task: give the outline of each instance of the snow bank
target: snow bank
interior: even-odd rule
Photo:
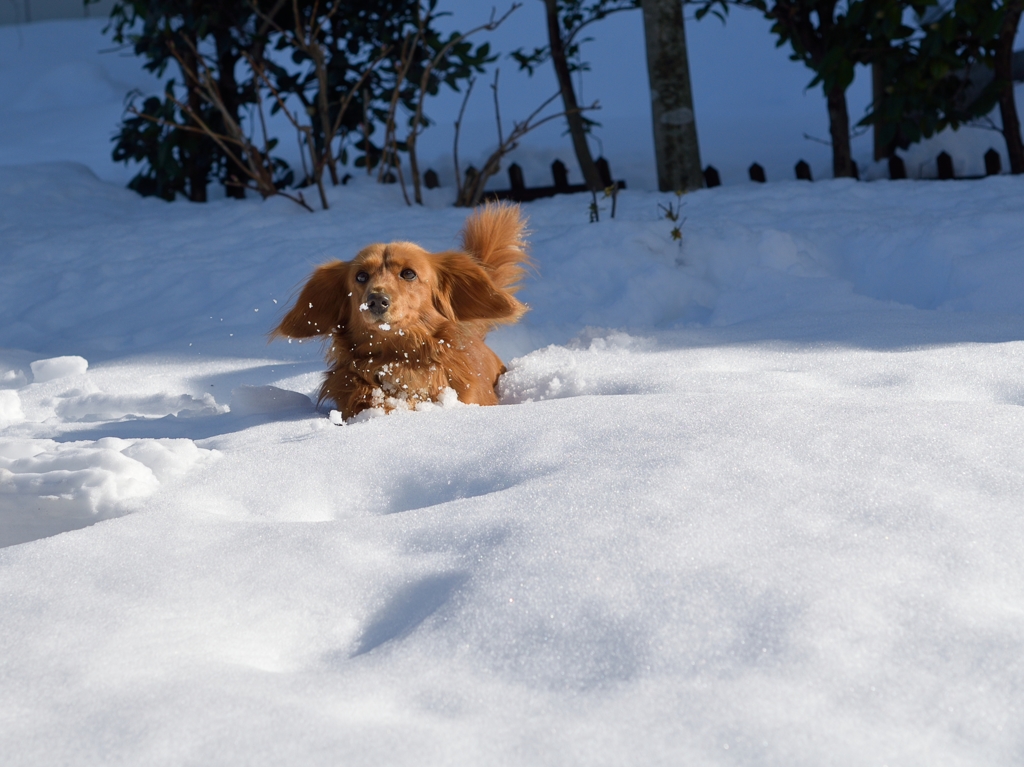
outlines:
[[[163,92],[159,79],[142,69],[136,57],[127,55],[102,34],[107,19],[95,18],[0,26],[0,165],[20,165],[58,160],[73,160],[87,165],[102,177],[124,184],[137,172],[112,162],[110,138],[123,115],[125,98],[134,89],[153,94]]]
[[[0,436],[0,546],[8,546],[75,529],[140,508],[140,501],[156,492],[163,483],[185,474],[191,469],[209,462],[216,452],[198,446],[190,439],[153,438],[139,439],[102,438],[76,441],[67,427],[145,418],[187,418],[228,413],[228,405],[218,405],[211,394],[193,395],[153,392],[143,395],[101,391],[85,357],[65,356],[23,362],[29,355],[0,351],[0,369],[7,368],[7,389],[0,389],[0,428],[9,427]],[[25,374],[27,369],[33,381],[29,383]]]
[[[730,345],[688,349],[682,337],[632,341],[618,335],[574,350],[542,350],[518,361],[513,374],[540,391],[550,369],[587,371],[577,396],[492,408],[464,408],[373,419],[338,429],[322,418],[269,424],[209,440],[223,456],[172,493],[153,496],[147,514],[3,553],[3,587],[19,597],[0,630],[7,653],[4,696],[20,706],[4,747],[20,764],[73,754],[79,763],[99,763],[106,751],[92,724],[132,705],[134,734],[115,739],[117,754],[167,763],[192,755],[208,763],[334,762],[340,754],[357,763],[586,763],[688,761],[709,764],[915,762],[1013,764],[1018,732],[1012,713],[1021,681],[1016,660],[1024,632],[1018,609],[1024,586],[1019,567],[1023,410],[1006,395],[1017,379],[1024,343],[946,347],[901,352]],[[73,604],[74,631],[45,639]],[[641,383],[628,392],[614,388],[629,368]],[[41,586],[49,577],[63,583],[59,595]]]
[[[108,421],[131,417],[157,416],[162,417],[169,415],[184,417],[216,414],[227,410],[227,406],[218,406],[211,394],[205,394],[198,399],[189,395],[179,395],[155,394],[143,397],[127,397],[98,393],[68,397],[57,405],[56,412],[58,416],[68,421]]]
[[[88,368],[88,361],[78,356],[65,356],[35,361],[30,364],[33,380],[36,384],[71,376],[84,374]]]
[[[875,300],[946,312],[1017,313],[1024,311],[1015,216],[1024,203],[1024,191],[1016,179],[999,177],[955,184],[920,183],[786,182],[759,189],[742,187],[708,190],[682,198],[683,244],[674,243],[660,207],[678,202],[673,195],[625,193],[613,221],[606,200],[601,222],[590,225],[584,199],[539,200],[528,209],[539,270],[521,294],[532,309],[524,325],[498,332],[493,345],[508,358],[550,343],[564,344],[589,327],[646,329],[690,323],[728,326],[767,316],[794,316],[806,311],[873,311]],[[380,211],[401,209],[399,190],[362,181],[332,191],[333,209],[313,216],[287,201],[221,201],[198,207],[143,199],[99,181],[75,166],[55,165],[29,169],[0,167],[0,189],[12,277],[0,285],[0,313],[8,345],[55,356],[74,353],[96,361],[118,356],[118,349],[256,358],[265,354],[265,336],[314,265],[332,258],[349,258],[368,242],[410,238],[436,250],[452,246],[465,213],[444,207],[405,210],[398,222]],[[42,199],[60,213],[45,224],[69,241],[67,248],[48,248],[34,234],[42,223]],[[274,355],[316,361],[318,344],[275,344]],[[57,284],[40,282],[33,267],[46,247],[46,263],[63,275]]]
[[[0,513],[4,519],[0,531],[0,546],[7,546],[90,525],[101,519],[117,516],[138,507],[138,501],[154,493],[163,481],[179,476],[214,455],[212,451],[199,448],[190,440],[124,440],[106,438],[95,441],[62,443],[40,439],[0,439]]]
[[[20,398],[16,391],[0,390],[0,426],[6,426],[24,419],[24,415],[21,407]]]

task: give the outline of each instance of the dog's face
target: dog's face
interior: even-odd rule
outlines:
[[[348,320],[351,328],[377,328],[383,331],[422,326],[424,322],[443,320],[434,301],[440,290],[438,271],[435,267],[435,257],[413,243],[395,242],[388,244],[376,244],[363,249],[349,265],[347,277],[350,299]]]

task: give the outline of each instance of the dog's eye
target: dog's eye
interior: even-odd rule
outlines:
[[[357,282],[361,283],[365,283],[368,281],[369,277],[368,273],[364,271],[361,271],[357,273],[355,278]]]
[[[408,281],[414,280],[417,276],[415,271],[406,267],[400,274],[402,278]]]

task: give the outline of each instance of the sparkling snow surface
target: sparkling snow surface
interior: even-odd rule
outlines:
[[[624,191],[616,218],[587,224],[587,196],[566,196],[527,205],[537,269],[519,296],[532,307],[522,323],[490,337],[509,367],[498,408],[453,402],[384,417],[368,412],[346,424],[312,404],[323,368],[321,344],[265,341],[312,267],[378,240],[411,239],[433,249],[450,248],[467,212],[448,207],[450,190],[434,190],[423,208],[405,208],[398,189],[361,182],[330,190],[331,209],[311,215],[287,200],[165,204],[99,180],[81,164],[0,165],[0,617],[0,752],[3,765],[927,765],[1019,766],[1024,749],[1024,179],[1001,177],[973,182],[796,182],[726,187],[685,196],[682,247],[658,209],[675,196]]]

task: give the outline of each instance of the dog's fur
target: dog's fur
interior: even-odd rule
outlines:
[[[297,301],[271,335],[271,339],[329,336],[328,369],[319,393],[320,401],[333,401],[346,419],[370,407],[388,409],[438,399],[449,386],[463,403],[497,405],[497,381],[507,368],[483,340],[495,325],[515,323],[528,308],[513,297],[529,262],[524,235],[525,222],[516,205],[487,205],[468,219],[462,233],[462,250],[432,253],[409,241],[369,245],[350,262],[336,261],[318,267],[304,286]]]

